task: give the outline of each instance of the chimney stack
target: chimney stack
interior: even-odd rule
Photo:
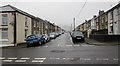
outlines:
[[[104,10],[99,10],[99,15],[102,15],[104,12]]]

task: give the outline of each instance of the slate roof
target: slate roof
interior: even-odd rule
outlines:
[[[5,6],[0,7],[0,12],[7,12],[5,13],[10,12],[18,12],[29,17],[34,18],[36,17],[26,12],[19,9],[15,7],[10,5],[7,5]]]

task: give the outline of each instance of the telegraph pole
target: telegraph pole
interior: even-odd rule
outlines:
[[[74,30],[75,32],[75,18],[73,18],[73,20]]]
[[[72,30],[72,23],[71,25],[71,32]]]

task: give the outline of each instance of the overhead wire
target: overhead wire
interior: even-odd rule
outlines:
[[[79,12],[78,15],[75,16],[78,17],[81,13],[85,6],[87,2],[87,0],[86,0]]]
[[[74,18],[76,22],[76,19],[81,13],[85,6],[87,2],[87,0],[86,0],[83,5],[78,14],[74,17]],[[75,22],[74,21],[74,23],[75,23]]]
[[[15,0],[14,5],[14,7],[17,3],[17,0]]]

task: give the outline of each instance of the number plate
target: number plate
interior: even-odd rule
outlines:
[[[78,38],[76,39],[80,39],[82,38]]]

